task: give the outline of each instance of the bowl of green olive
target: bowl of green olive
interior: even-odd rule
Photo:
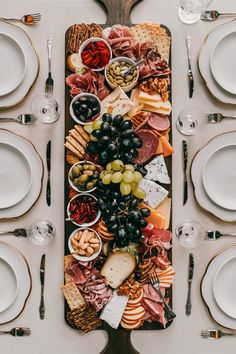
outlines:
[[[125,57],[118,57],[113,59],[112,59],[105,69],[105,77],[107,82],[110,87],[114,89],[118,86],[119,86],[126,92],[128,92],[133,89],[136,85],[138,81],[139,76],[139,72],[138,67],[134,68],[132,72],[126,75],[123,73],[131,67],[131,65],[135,64],[135,62],[129,58]]]
[[[74,164],[70,169],[68,175],[68,180],[71,187],[76,191],[80,193],[89,192],[93,192],[96,188],[96,182],[99,177],[101,171],[101,167],[89,161],[85,160]]]

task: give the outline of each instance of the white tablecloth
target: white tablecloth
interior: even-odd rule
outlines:
[[[28,13],[41,12],[42,20],[37,26],[27,27],[23,26],[29,34],[38,52],[40,60],[40,73],[37,81],[27,98],[19,106],[0,113],[0,116],[14,116],[24,112],[30,112],[32,99],[38,94],[43,92],[45,80],[47,76],[47,60],[46,39],[49,34],[53,35],[54,41],[52,70],[55,84],[55,95],[62,108],[61,119],[52,125],[22,126],[16,123],[0,123],[0,127],[7,128],[29,138],[35,145],[45,162],[46,142],[52,138],[52,206],[47,208],[45,196],[46,178],[45,175],[42,193],[36,205],[24,216],[15,220],[0,223],[0,230],[22,227],[39,218],[48,218],[55,224],[57,231],[55,242],[48,247],[37,247],[25,240],[7,237],[1,237],[18,247],[28,259],[33,277],[33,286],[31,294],[24,311],[19,318],[7,325],[0,326],[1,330],[16,326],[29,326],[32,331],[31,337],[17,338],[6,336],[1,338],[0,350],[2,354],[10,353],[15,354],[98,354],[106,344],[106,334],[102,331],[97,331],[84,335],[68,327],[64,320],[64,305],[60,287],[63,281],[64,225],[64,149],[63,145],[64,135],[64,35],[67,28],[74,23],[89,22],[104,23],[106,18],[104,11],[94,0],[43,0],[39,1],[31,0],[0,0],[0,16],[21,16]],[[172,48],[173,92],[173,142],[175,150],[173,158],[173,228],[184,219],[193,218],[200,221],[206,229],[216,229],[233,232],[235,225],[222,223],[202,211],[195,202],[191,187],[189,199],[184,208],[182,204],[182,137],[175,127],[175,121],[181,109],[187,106],[200,106],[206,112],[234,113],[234,109],[214,100],[208,92],[197,70],[197,55],[207,33],[216,26],[229,20],[221,19],[213,23],[200,22],[190,26],[182,24],[177,18],[178,0],[144,0],[133,9],[132,16],[133,23],[145,21],[160,22],[168,26],[172,34],[173,44]],[[173,289],[173,304],[177,317],[173,324],[168,329],[161,331],[137,331],[132,333],[132,342],[141,354],[163,353],[168,354],[206,354],[211,352],[217,354],[233,354],[235,350],[235,338],[223,338],[218,341],[207,341],[200,337],[201,329],[217,326],[209,315],[200,295],[199,287],[201,278],[211,257],[234,240],[224,239],[213,242],[205,242],[199,247],[193,250],[196,264],[192,293],[192,314],[189,318],[185,314],[185,305],[187,289],[187,268],[189,251],[180,247],[174,237],[173,242],[173,263],[176,273]],[[234,122],[228,121],[214,126],[209,126],[193,138],[188,138],[190,149],[190,157],[213,136],[236,128]],[[193,71],[195,82],[195,91],[192,99],[188,98],[187,66],[186,51],[184,38],[187,31],[192,35]],[[40,296],[39,267],[41,255],[46,251],[46,288],[45,292],[46,316],[44,321],[40,321],[38,311]],[[214,0],[210,6],[219,10],[236,11],[234,0],[223,1]]]

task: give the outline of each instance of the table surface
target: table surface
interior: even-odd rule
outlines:
[[[26,215],[15,220],[0,223],[0,230],[11,229],[28,225],[37,218],[49,218],[55,225],[57,231],[55,241],[48,247],[33,246],[29,241],[6,236],[1,238],[16,246],[28,258],[33,278],[33,288],[25,309],[19,318],[9,324],[0,326],[1,331],[16,326],[29,326],[33,332],[30,337],[16,338],[8,336],[1,337],[1,353],[22,354],[47,354],[51,353],[64,354],[98,354],[106,344],[106,334],[102,331],[91,332],[85,335],[68,327],[64,320],[64,302],[60,288],[63,282],[64,223],[63,219],[64,207],[63,193],[64,183],[64,67],[64,34],[67,28],[74,23],[89,22],[105,23],[106,18],[103,8],[93,0],[43,0],[39,1],[29,0],[0,0],[1,16],[8,17],[37,12],[42,13],[42,20],[38,26],[24,28],[31,37],[40,59],[40,73],[37,81],[27,98],[19,106],[0,113],[0,117],[17,115],[23,112],[30,112],[32,99],[38,94],[42,93],[47,75],[47,57],[46,40],[49,33],[54,37],[53,60],[52,66],[55,85],[55,95],[62,108],[61,118],[53,125],[22,126],[16,123],[0,123],[0,128],[7,128],[28,138],[33,142],[45,163],[46,144],[48,140],[52,139],[52,207],[46,206],[46,179],[45,175],[42,193],[37,203]],[[133,9],[131,18],[133,23],[148,21],[159,22],[168,26],[172,34],[173,129],[173,142],[175,150],[173,158],[173,228],[185,218],[197,219],[207,229],[217,229],[225,231],[234,231],[234,224],[223,223],[202,211],[194,199],[191,185],[189,199],[186,206],[182,207],[182,156],[181,152],[183,136],[175,129],[175,122],[181,109],[188,106],[197,106],[208,112],[235,113],[233,108],[217,102],[208,92],[198,72],[196,58],[205,37],[212,28],[230,19],[221,19],[213,23],[199,22],[193,25],[184,25],[177,18],[178,0],[144,0]],[[189,250],[182,248],[173,238],[173,263],[176,273],[173,289],[173,304],[177,317],[173,324],[168,329],[161,331],[134,331],[131,336],[133,344],[141,354],[163,353],[168,354],[205,354],[210,352],[231,354],[235,353],[235,338],[223,338],[218,341],[208,341],[200,338],[200,330],[217,326],[209,315],[201,298],[199,289],[201,278],[210,259],[224,247],[233,243],[233,239],[221,239],[214,242],[207,241],[193,251],[196,264],[196,270],[192,287],[192,314],[189,318],[185,314],[185,305],[187,290],[187,267]],[[226,121],[214,126],[207,126],[197,136],[188,138],[190,158],[208,141],[217,134],[235,129],[234,121]],[[188,99],[187,64],[186,51],[184,38],[187,31],[192,35],[193,72],[195,81],[195,91],[192,99]],[[45,292],[46,314],[44,322],[40,320],[38,310],[40,297],[39,267],[41,255],[46,251],[46,288]],[[213,0],[211,7],[218,10],[235,11],[234,0],[223,1]]]

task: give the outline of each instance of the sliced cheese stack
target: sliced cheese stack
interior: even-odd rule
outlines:
[[[166,269],[164,270],[160,270],[162,269],[156,267],[155,270],[155,272],[158,277],[160,282],[160,286],[162,287],[166,287],[166,288],[171,286],[172,283],[173,285],[173,277],[175,273],[175,272],[172,266],[170,266]]]
[[[145,308],[141,305],[141,301],[143,296],[143,290],[142,292],[138,298],[133,300],[129,299],[121,320],[121,324],[123,328],[130,330],[140,327],[142,324],[142,320],[145,314]]]
[[[138,101],[142,106],[142,110],[161,114],[168,115],[170,114],[172,109],[170,101],[162,101],[161,96],[158,94],[151,95],[141,90],[140,89],[138,97]]]

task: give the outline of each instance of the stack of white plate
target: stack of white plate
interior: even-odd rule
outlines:
[[[193,160],[191,168],[191,177],[194,189],[195,198],[202,208],[224,221],[231,222],[236,222],[236,141],[236,132],[229,132],[217,136],[209,142],[198,152]]]
[[[213,258],[209,264],[203,277],[201,285],[201,291],[203,299],[208,308],[209,311],[214,320],[219,324],[225,327],[236,330],[236,303],[235,299],[236,289],[236,280],[235,276],[236,260],[236,245],[229,247]]]
[[[201,50],[198,61],[199,70],[209,90],[214,97],[223,103],[236,104],[236,64],[235,66],[236,48],[235,44],[236,38],[236,22],[235,20],[219,26],[213,29],[207,37]]]
[[[0,325],[11,321],[20,315],[24,308],[30,293],[32,285],[31,275],[28,263],[22,254],[13,246],[4,242],[0,242],[0,282],[1,286],[0,307]]]
[[[39,69],[39,63],[37,55],[27,34],[22,28],[0,20],[0,109],[8,108],[15,105],[24,99],[37,78]]]
[[[5,129],[0,129],[0,198],[0,219],[17,217],[27,212],[37,200],[40,194],[42,186],[43,168],[42,160],[41,159],[31,142],[24,138]]]

